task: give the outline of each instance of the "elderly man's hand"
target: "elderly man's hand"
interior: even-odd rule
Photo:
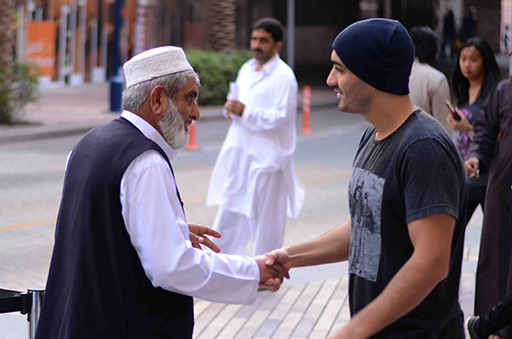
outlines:
[[[228,113],[231,114],[239,116],[242,116],[245,106],[242,102],[239,101],[234,99],[231,99],[225,103],[225,108]]]
[[[210,228],[206,226],[192,223],[188,223],[189,231],[189,239],[192,243],[192,246],[196,248],[201,249],[201,245],[207,246],[209,248],[213,251],[219,253],[220,249],[214,242],[209,239],[206,235],[211,236],[216,238],[220,238],[221,234],[217,231]]]

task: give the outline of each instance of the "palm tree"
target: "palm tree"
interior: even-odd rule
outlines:
[[[236,46],[236,28],[235,24],[236,8],[236,0],[207,0],[207,20],[208,24],[207,28],[208,34],[208,41],[212,49],[215,50],[230,52],[235,50]]]
[[[12,63],[13,59],[13,37],[14,39],[13,28],[14,18],[13,16],[15,12],[14,0],[0,0],[0,70],[3,71],[9,69]]]

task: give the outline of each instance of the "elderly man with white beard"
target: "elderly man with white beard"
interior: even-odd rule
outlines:
[[[236,303],[254,302],[259,283],[276,290],[286,273],[282,266],[266,267],[262,258],[219,254],[219,248],[205,236],[220,237],[217,232],[205,226],[187,223],[184,210],[170,162],[187,143],[189,125],[200,117],[197,103],[199,79],[187,60],[181,48],[169,46],[145,51],[124,64],[127,87],[123,94],[123,112],[120,118],[87,133],[75,147],[69,157],[55,235],[55,242],[41,315],[36,338],[191,338],[194,324],[192,296],[217,302]],[[201,244],[209,247],[214,251],[201,251]]]

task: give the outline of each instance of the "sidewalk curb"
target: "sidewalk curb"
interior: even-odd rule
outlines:
[[[103,119],[102,121],[93,121],[85,123],[71,123],[58,125],[16,126],[0,126],[0,144],[49,138],[56,137],[70,136],[78,134],[83,134],[96,127],[105,123]],[[222,110],[222,106],[216,107],[208,107],[200,109],[201,115],[200,120],[223,119]],[[311,108],[318,108],[336,105],[337,101],[334,99],[332,100],[321,100],[311,103]],[[300,102],[297,107],[297,115],[302,115],[302,102]]]
[[[6,133],[0,131],[0,144],[4,144],[14,142],[34,140],[56,137],[68,136],[85,133],[101,124],[99,123],[92,123],[85,125],[82,124],[78,125],[73,124],[65,125],[49,126],[29,127],[34,130],[27,132],[23,131],[23,127],[15,127],[6,131]]]

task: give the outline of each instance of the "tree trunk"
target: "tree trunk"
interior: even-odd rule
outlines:
[[[234,51],[236,47],[236,29],[235,25],[236,7],[236,0],[207,0],[207,20],[208,24],[207,28],[208,34],[208,40],[211,48],[214,50],[229,52]]]
[[[13,30],[14,17],[15,11],[14,0],[0,0],[0,70],[4,70],[9,69],[11,65],[13,60],[13,41],[14,37]]]

